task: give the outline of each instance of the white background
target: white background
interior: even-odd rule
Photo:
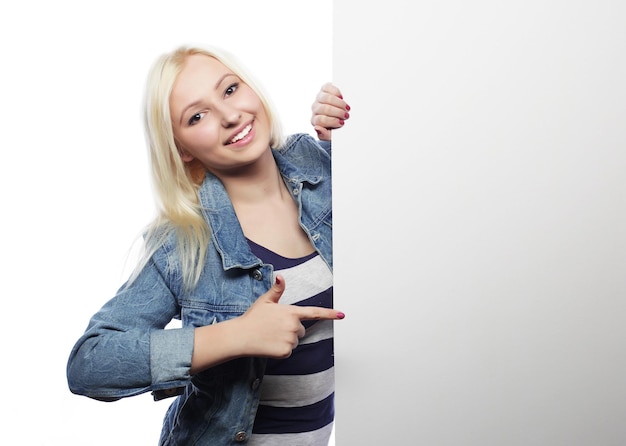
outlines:
[[[626,41],[626,4],[622,1],[408,1],[360,2],[335,0],[333,76],[354,111],[348,127],[334,135],[335,304],[348,315],[336,325],[337,445],[514,446],[626,445]]]
[[[99,9],[86,2],[34,2],[1,6],[0,41],[3,59],[0,78],[2,241],[3,322],[1,337],[3,356],[4,438],[18,437],[17,445],[155,445],[167,402],[153,403],[148,394],[107,405],[68,393],[64,366],[71,347],[91,316],[123,280],[125,255],[153,210],[140,117],[141,92],[148,67],[156,55],[186,41],[213,43],[230,49],[253,69],[277,103],[288,131],[308,131],[309,105],[320,84],[330,79],[331,36],[334,57],[332,75],[354,110],[348,127],[334,135],[335,199],[335,287],[337,306],[348,314],[337,326],[337,445],[413,444],[418,445],[623,445],[626,441],[626,355],[624,322],[626,314],[626,125],[626,12],[621,1],[432,2],[335,0],[331,34],[331,1],[233,2],[108,2]]]
[[[213,44],[227,49],[241,59],[261,81],[280,111],[286,132],[312,132],[309,109],[320,86],[331,79],[332,7],[331,0],[291,1],[118,1],[94,2],[37,0],[29,2],[4,2],[0,10],[0,120],[2,156],[0,175],[2,215],[2,301],[4,305],[2,332],[2,397],[5,411],[2,437],[20,445],[154,445],[157,441],[164,412],[171,401],[154,403],[148,394],[113,403],[101,403],[69,393],[64,370],[71,347],[84,330],[91,315],[112,296],[125,277],[127,253],[144,225],[152,218],[154,209],[141,118],[141,107],[144,79],[153,60],[160,54],[184,43]]]

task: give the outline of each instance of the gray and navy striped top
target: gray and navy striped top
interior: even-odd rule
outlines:
[[[281,360],[269,359],[261,388],[261,397],[249,445],[260,446],[283,444],[293,446],[327,446],[332,429],[334,416],[334,367],[333,344],[333,321],[302,321],[307,331],[289,358]],[[252,252],[266,263],[274,265],[275,274],[279,273],[285,278],[286,288],[280,300],[281,304],[332,308],[333,302],[332,272],[317,252],[298,259],[285,258],[249,240]]]

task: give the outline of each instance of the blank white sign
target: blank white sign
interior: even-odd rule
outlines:
[[[626,4],[617,1],[417,2],[394,0],[373,3],[339,0],[334,2],[334,78],[353,110],[348,127],[334,135],[335,302],[348,316],[336,325],[337,445],[431,445],[521,446],[626,445],[626,82]]]

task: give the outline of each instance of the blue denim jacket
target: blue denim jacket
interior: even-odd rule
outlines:
[[[85,332],[77,342],[70,355],[67,368],[68,385],[73,393],[108,401],[152,391],[155,397],[179,395],[167,410],[160,445],[215,445],[242,444],[250,437],[259,399],[259,387],[263,377],[266,360],[262,358],[241,358],[220,365],[193,376],[189,374],[193,348],[194,328],[227,320],[242,315],[256,299],[272,286],[272,266],[261,262],[250,250],[223,184],[214,176],[208,173],[198,194],[212,235],[202,275],[193,291],[184,294],[182,287],[182,275],[172,238],[158,250],[136,280],[129,287],[124,287],[92,317]],[[307,134],[292,135],[280,150],[273,151],[278,167],[299,209],[301,224],[315,248],[332,269],[332,220],[330,144],[321,144]],[[174,318],[182,319],[182,328],[163,329]]]

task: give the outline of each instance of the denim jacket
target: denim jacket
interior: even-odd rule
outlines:
[[[211,237],[203,272],[196,287],[190,292],[183,292],[180,264],[172,238],[161,247],[131,285],[124,287],[92,317],[86,330],[72,350],[67,367],[68,384],[72,392],[101,400],[110,401],[151,391],[157,398],[178,395],[166,413],[160,445],[233,445],[245,443],[251,434],[259,399],[259,387],[263,377],[266,359],[249,357],[236,359],[191,376],[190,371],[195,327],[221,322],[242,315],[256,299],[272,286],[272,265],[264,264],[250,250],[229,198],[221,182],[208,172],[199,192],[204,215],[210,227]],[[289,137],[281,150],[272,150],[279,169],[299,209],[300,223],[316,250],[332,269],[332,220],[330,144],[321,144],[305,133]],[[182,320],[182,328],[163,329],[174,317]]]

